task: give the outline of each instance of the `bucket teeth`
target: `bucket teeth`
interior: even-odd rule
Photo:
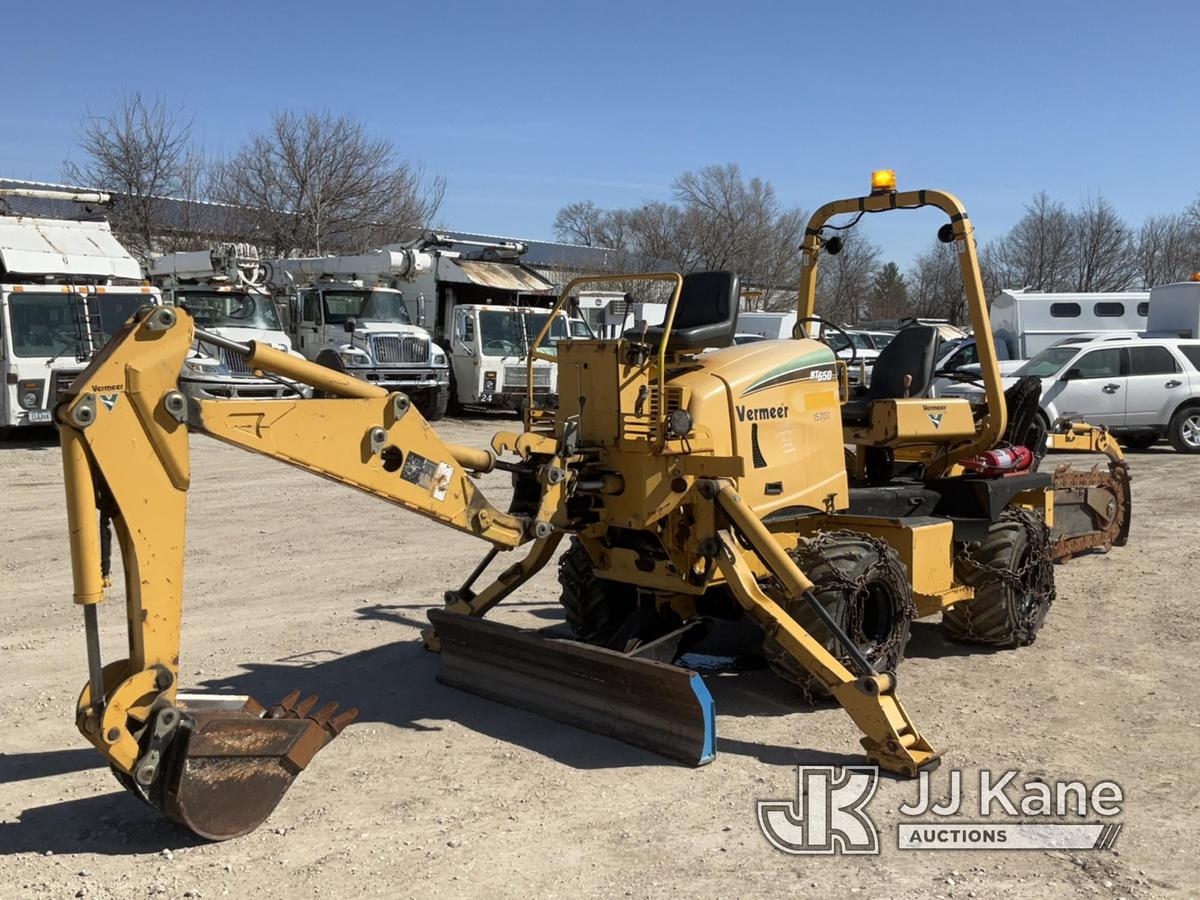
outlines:
[[[292,711],[301,694],[299,690],[294,690],[271,707],[265,716],[269,718],[285,718],[293,715]]]
[[[309,717],[318,724],[324,727],[329,718],[335,713],[339,705],[337,702],[330,702]]]
[[[318,696],[314,694],[309,696],[293,707],[293,711],[296,717],[302,718],[307,717],[311,709],[315,706],[318,701]]]
[[[325,725],[326,729],[336,736],[357,718],[358,712],[358,708],[353,708],[344,711],[332,719]]]

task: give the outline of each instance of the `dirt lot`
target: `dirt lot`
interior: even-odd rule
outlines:
[[[1122,833],[1114,851],[939,852],[897,850],[898,805],[917,796],[912,782],[883,781],[871,806],[884,846],[879,857],[795,857],[774,850],[757,830],[755,800],[795,797],[797,763],[856,763],[857,732],[838,709],[805,710],[765,671],[710,676],[718,710],[719,757],[710,767],[690,771],[634,749],[442,687],[433,680],[437,661],[416,640],[426,610],[480,558],[484,545],[332,484],[201,438],[194,438],[182,684],[250,693],[271,702],[296,687],[360,706],[362,718],[313,762],[266,825],[248,837],[216,845],[197,842],[121,791],[74,729],[71,709],[86,672],[80,612],[72,605],[59,454],[51,439],[0,446],[0,644],[6,676],[0,684],[0,883],[5,897],[254,896],[650,896],[1091,897],[1200,894],[1196,743],[1200,737],[1195,576],[1200,560],[1194,499],[1200,490],[1200,462],[1163,449],[1134,455],[1135,524],[1130,547],[1058,567],[1059,597],[1037,644],[1014,652],[976,653],[943,641],[936,623],[916,624],[899,692],[918,725],[947,756],[934,784],[944,789],[947,767],[962,768],[968,785],[981,767],[1049,778],[1115,779],[1125,787]],[[554,574],[548,569],[496,618],[532,628],[559,622]],[[102,609],[104,648],[113,655],[124,641],[123,612],[111,603]],[[448,439],[481,444],[497,422],[457,422],[442,429]],[[493,475],[484,485],[497,502],[505,500],[506,477]]]

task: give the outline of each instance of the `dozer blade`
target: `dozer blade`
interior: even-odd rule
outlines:
[[[715,757],[715,714],[713,701],[700,675],[686,669],[568,640],[552,639],[491,621],[434,609],[427,614],[441,641],[439,682],[637,746],[694,767],[708,763]]]
[[[1112,461],[1107,470],[1096,466],[1089,470],[1077,470],[1068,464],[1057,467],[1053,475],[1054,498],[1051,559],[1064,561],[1093,549],[1107,550],[1114,546],[1123,546],[1127,542],[1131,519],[1131,499],[1128,466],[1122,461]]]
[[[313,756],[357,716],[355,708],[336,715],[337,703],[329,704],[315,712],[316,696],[300,702],[298,691],[267,710],[251,698],[214,695],[183,695],[178,696],[179,723],[162,753],[162,775],[144,798],[200,837],[219,841],[250,833],[271,814],[298,774],[306,768]]]

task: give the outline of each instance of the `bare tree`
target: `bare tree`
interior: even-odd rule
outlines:
[[[770,184],[757,178],[745,179],[737,165],[729,164],[683,173],[674,183],[673,202],[653,201],[631,209],[604,210],[588,200],[565,205],[555,218],[555,232],[559,239],[595,246],[614,247],[621,264],[630,270],[670,269],[686,272],[708,269],[728,269],[739,273],[745,286],[757,289],[747,295],[750,306],[768,306],[784,302],[789,291],[794,303],[794,286],[798,278],[797,250],[805,218],[799,210],[782,209]]]
[[[1197,230],[1189,224],[1188,214],[1179,215],[1171,214],[1150,217],[1145,220],[1135,239],[1133,250],[1133,262],[1139,282],[1143,288],[1187,279],[1200,259],[1197,254]]]
[[[953,245],[935,241],[928,249],[917,256],[908,277],[910,301],[913,315],[925,318],[944,318],[953,324],[960,324],[966,320],[966,297],[962,282],[960,265],[957,252]]]
[[[99,188],[114,193],[114,201],[110,216],[114,229],[132,252],[145,258],[154,250],[159,212],[164,199],[178,194],[194,163],[190,161],[191,120],[169,111],[162,97],[147,102],[139,92],[122,97],[114,111],[104,116],[86,115],[82,121],[78,143],[86,158],[82,165],[67,161],[63,168],[65,179],[82,186]]]
[[[1078,292],[1115,291],[1127,288],[1135,277],[1135,267],[1131,264],[1132,246],[1130,229],[1120,218],[1111,204],[1101,195],[1085,198],[1071,219],[1073,290]]]
[[[842,233],[842,249],[836,254],[823,253],[818,270],[816,306],[817,313],[831,320],[854,324],[858,323],[866,310],[866,303],[878,264],[880,249],[863,235],[852,230]]]
[[[989,280],[994,280],[996,288],[1025,288],[1038,291],[1067,290],[1072,278],[1072,244],[1075,234],[1072,218],[1063,204],[1053,200],[1044,192],[1039,192],[1026,206],[1024,215],[1005,236],[985,250]]]
[[[328,113],[282,111],[274,113],[269,131],[252,136],[219,170],[214,192],[219,200],[244,208],[258,241],[281,253],[296,251],[320,253],[356,249],[409,239],[429,223],[443,200],[445,185],[442,178],[426,179],[421,168],[398,158],[392,142],[370,137],[361,121]]]

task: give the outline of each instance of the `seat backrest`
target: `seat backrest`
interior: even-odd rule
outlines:
[[[926,394],[932,381],[940,335],[936,327],[923,325],[916,325],[902,328],[879,354],[872,368],[871,380],[865,399],[869,400],[902,398],[906,396],[921,397]],[[906,375],[911,376],[911,383],[906,390],[904,380]]]
[[[682,350],[731,346],[736,329],[740,292],[739,278],[736,274],[726,271],[707,271],[685,274],[668,346],[668,350]],[[662,341],[664,326],[656,326],[647,329],[644,340],[656,346]],[[637,331],[626,331],[627,337],[641,337]]]

